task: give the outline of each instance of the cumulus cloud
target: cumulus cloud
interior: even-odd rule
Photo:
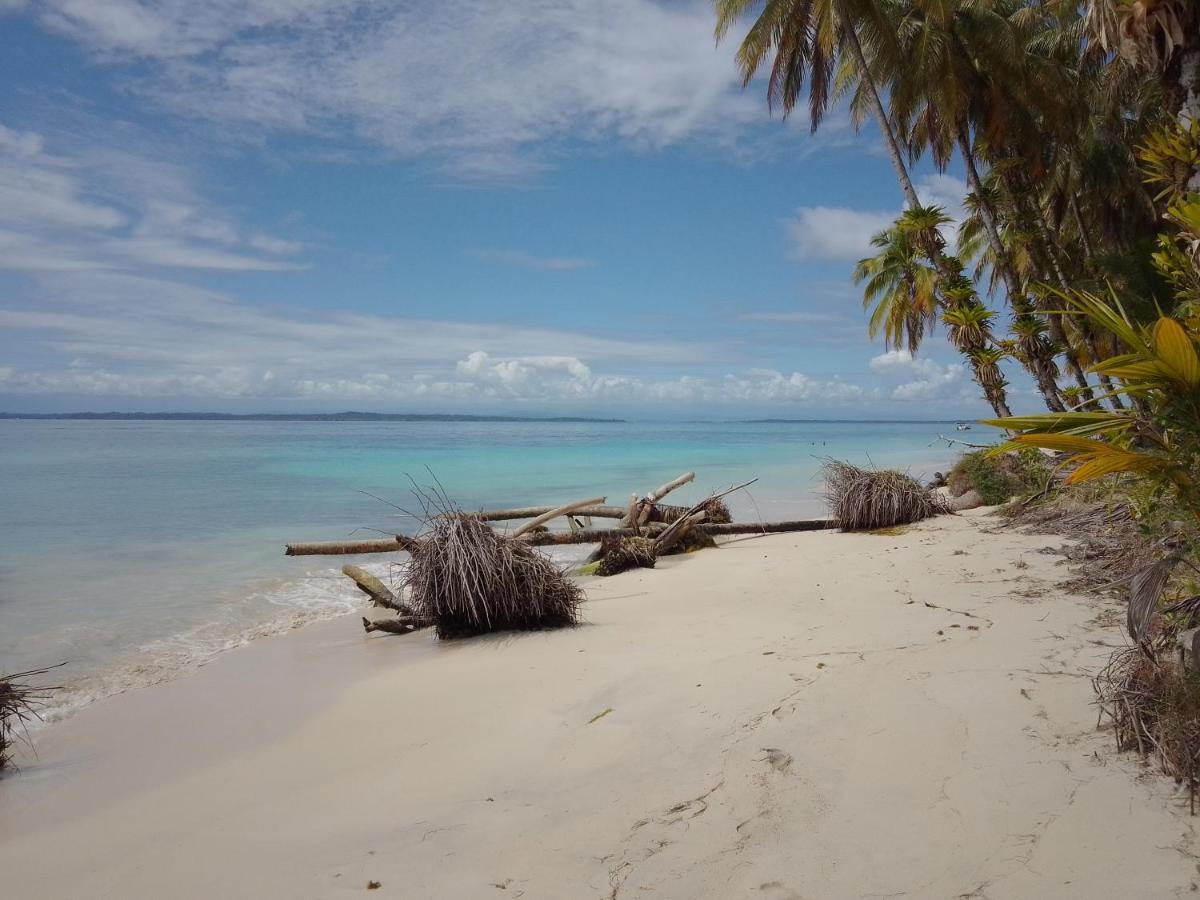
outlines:
[[[856,261],[868,254],[872,236],[890,226],[894,220],[896,213],[859,211],[847,208],[818,206],[800,208],[795,216],[786,220],[784,224],[791,244],[791,255],[800,260]]]
[[[15,395],[83,395],[99,397],[150,397],[319,401],[340,404],[361,400],[394,407],[424,402],[480,403],[491,400],[585,406],[596,403],[638,405],[659,403],[764,404],[852,402],[867,396],[861,386],[838,379],[763,368],[707,376],[683,375],[697,357],[720,363],[721,349],[698,342],[608,338],[563,330],[341,313],[296,315],[284,308],[250,306],[217,291],[117,272],[48,272],[38,275],[42,298],[37,304],[0,309],[0,393]]]
[[[973,399],[976,393],[972,387],[961,364],[941,364],[926,358],[916,358],[907,350],[891,350],[872,358],[869,365],[872,371],[893,379],[903,379],[902,383],[893,386],[890,392],[892,399],[903,401],[923,401],[942,400],[965,401]]]
[[[801,260],[857,261],[871,253],[871,238],[877,233],[890,227],[902,210],[860,210],[843,207],[812,206],[799,208],[794,216],[783,221],[793,258]],[[969,187],[962,180],[946,174],[934,174],[923,177],[916,186],[922,203],[942,207],[952,221],[942,230],[949,244],[953,249],[958,226],[966,214],[963,201]]]
[[[167,106],[247,132],[338,133],[347,122],[357,135],[404,157],[436,154],[441,163],[461,176],[494,179],[525,176],[540,164],[532,145],[567,138],[615,137],[635,146],[658,148],[698,135],[732,143],[740,124],[763,117],[762,95],[742,92],[729,46],[714,47],[710,5],[649,0],[529,0],[519,3],[470,0],[454,4],[399,4],[377,0],[212,0],[202,5],[186,0],[45,0],[42,24],[79,42],[104,63],[129,66],[130,84]]]

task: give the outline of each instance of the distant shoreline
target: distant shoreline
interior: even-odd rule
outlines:
[[[490,423],[629,424],[629,419],[574,416],[524,416],[449,414],[383,413],[351,411],[332,413],[248,413],[244,414],[211,412],[111,412],[32,413],[0,412],[0,420],[89,421],[254,421],[277,422],[437,422]],[[725,423],[748,424],[953,424],[963,419],[903,419],[757,418],[745,419],[682,420],[676,424],[704,424]]]
[[[625,423],[625,419],[577,417],[531,417],[451,414],[394,414],[359,412],[346,412],[322,414],[253,413],[247,414],[219,413],[157,413],[137,412],[131,413],[109,412],[99,413],[79,412],[75,413],[0,413],[0,420],[145,421],[257,421],[280,422],[468,422],[523,423],[541,422],[548,423]]]

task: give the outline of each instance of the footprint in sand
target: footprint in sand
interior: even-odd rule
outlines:
[[[777,748],[762,748],[767,755],[766,760],[775,771],[786,774],[788,772],[793,761],[793,756]]]

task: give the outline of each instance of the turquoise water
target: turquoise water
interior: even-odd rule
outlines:
[[[285,558],[281,550],[288,541],[335,539],[414,529],[412,521],[368,493],[413,510],[412,481],[431,483],[430,469],[462,508],[556,503],[602,494],[617,504],[691,469],[697,482],[679,492],[680,502],[758,476],[759,482],[731,500],[737,517],[780,518],[822,514],[817,473],[821,455],[904,468],[921,477],[946,467],[954,452],[936,439],[946,425],[903,423],[613,423],[93,422],[0,420],[0,672],[67,661],[68,705],[160,679],[252,638],[360,607],[356,592],[338,572],[345,558]],[[388,559],[364,558],[375,571],[386,574]]]

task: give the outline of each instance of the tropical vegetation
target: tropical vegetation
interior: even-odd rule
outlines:
[[[816,132],[832,107],[844,102],[856,125],[872,119],[883,139],[905,201],[904,213],[872,242],[874,253],[860,261],[853,275],[863,286],[870,334],[914,354],[937,325],[943,326],[997,417],[1010,415],[1006,364],[1024,368],[1049,412],[1124,410],[1133,399],[1099,363],[1130,351],[1122,336],[1062,297],[1080,291],[1099,296],[1115,290],[1131,327],[1150,326],[1159,314],[1183,315],[1181,292],[1196,289],[1195,245],[1187,245],[1200,202],[1200,3],[1187,0],[714,0],[718,40],[745,24],[735,58],[747,86],[763,74],[768,104],[788,115],[806,96],[809,125]],[[956,165],[967,178],[966,217],[955,227],[945,210],[924,203],[910,172],[922,160],[941,171]],[[1178,226],[1174,237],[1158,237],[1167,220]]]
[[[1114,575],[1102,586],[1125,585],[1130,648],[1118,651],[1094,682],[1120,745],[1158,756],[1163,769],[1186,783],[1194,804],[1200,796],[1200,462],[1200,0],[715,0],[718,39],[748,19],[736,57],[747,86],[765,69],[768,102],[788,114],[807,90],[809,123],[815,132],[833,103],[845,102],[856,125],[871,117],[883,137],[906,207],[853,270],[868,313],[868,333],[913,354],[939,325],[963,358],[1008,439],[992,452],[967,455],[951,475],[1000,503],[1022,485],[1023,460],[1052,460],[1069,486],[1057,511],[1047,502],[1035,516],[1057,516],[1076,538],[1095,531],[1098,558],[1088,566]],[[966,179],[965,213],[956,228],[945,210],[924,203],[909,171],[919,160],[941,172],[954,165]],[[1024,368],[1047,412],[1012,416],[1003,365]],[[1033,509],[1023,502],[1008,507],[1019,518]]]

